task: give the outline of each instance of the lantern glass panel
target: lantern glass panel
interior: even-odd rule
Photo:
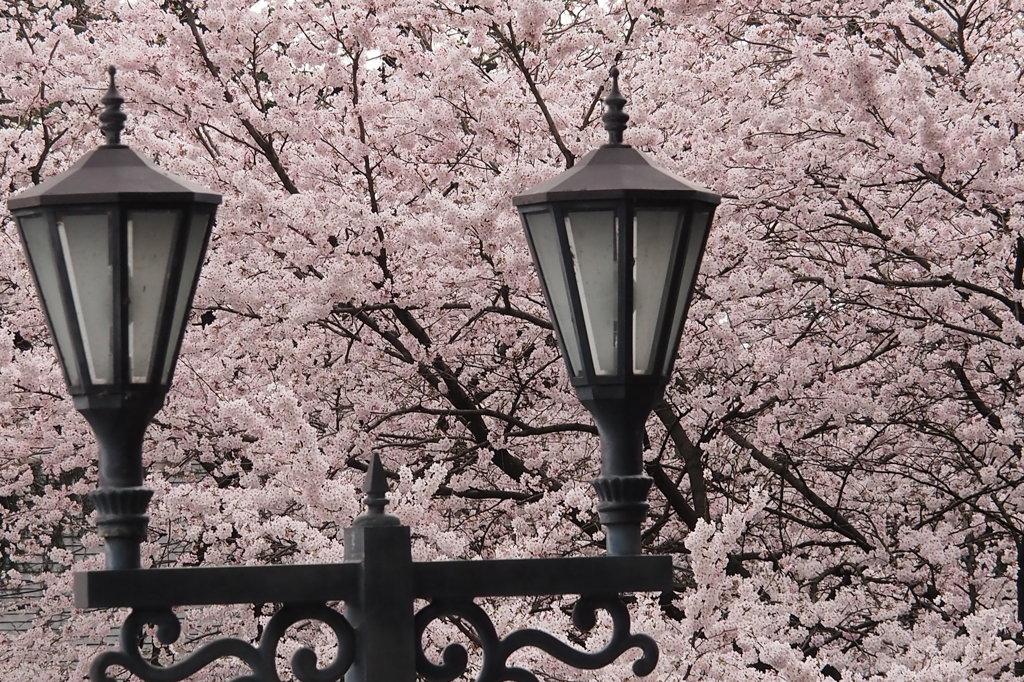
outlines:
[[[173,292],[173,316],[171,322],[171,331],[167,341],[167,349],[164,358],[160,381],[165,384],[169,381],[173,371],[186,320],[189,312],[196,281],[198,277],[207,240],[212,224],[212,213],[207,211],[197,211],[186,224],[187,232],[185,236],[186,242],[180,277]]]
[[[132,383],[145,383],[151,380],[154,354],[164,309],[163,305],[174,250],[175,236],[180,220],[180,212],[168,210],[154,211],[130,211],[127,222],[127,239],[129,291],[129,360]]]
[[[40,295],[69,384],[73,387],[81,387],[81,374],[76,350],[67,317],[68,311],[67,303],[64,298],[58,262],[46,217],[42,215],[31,215],[18,218],[19,225],[32,270],[35,275]]]
[[[680,212],[675,210],[641,210],[636,213],[633,226],[634,233],[633,344],[633,374],[648,375],[654,372],[659,348],[663,346],[659,323],[667,307],[671,276],[676,237],[679,232]]]
[[[114,380],[113,336],[112,331],[114,309],[113,286],[113,270],[111,262],[110,225],[111,217],[109,213],[57,214],[57,227],[71,291],[72,300],[80,331],[90,378],[93,384],[111,384]]]
[[[692,290],[702,254],[711,214],[709,208],[696,209],[690,219],[686,232],[681,256],[684,260],[678,286],[678,293],[668,341],[669,346],[666,352],[662,372],[667,375],[670,371],[675,358],[676,344],[678,342],[685,313],[692,294]]]
[[[579,337],[570,301],[566,268],[554,218],[550,211],[524,213],[524,221],[541,279],[552,312],[557,333],[566,353],[570,372],[574,376],[580,376],[583,368]]]
[[[596,375],[615,375],[618,369],[617,357],[619,328],[618,247],[618,218],[615,210],[572,211],[564,218],[591,356]]]

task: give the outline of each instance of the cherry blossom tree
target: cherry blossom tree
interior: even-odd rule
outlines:
[[[1024,139],[1024,4],[1017,0],[731,2],[546,0],[287,2],[17,0],[0,9],[0,173],[4,197],[59,171],[99,143],[96,120],[108,63],[116,64],[129,118],[126,141],[168,168],[225,194],[171,395],[147,436],[147,485],[156,490],[143,564],[156,566],[338,561],[342,530],[359,511],[359,484],[371,453],[380,453],[392,479],[391,511],[413,528],[417,558],[527,557],[600,552],[602,538],[588,481],[597,473],[595,430],[568,387],[510,197],[602,143],[599,117],[608,68],[619,64],[632,122],[626,139],[672,169],[723,193],[671,386],[649,425],[645,467],[654,481],[645,550],[674,555],[677,584],[673,593],[636,597],[635,618],[663,649],[656,680],[984,680],[1024,676],[1024,524],[1021,367],[1024,362]],[[70,569],[98,568],[98,541],[84,497],[97,480],[91,434],[69,403],[10,217],[3,216],[0,264],[0,568],[4,592],[29,591],[27,632],[0,634],[0,668],[8,680],[83,679],[92,648],[124,614],[74,611],[70,603]],[[254,638],[273,608],[266,606],[188,611],[182,643],[152,649],[164,661],[219,633]],[[568,600],[488,604],[498,628],[543,627],[566,634]],[[534,665],[548,680],[578,679],[538,653]],[[465,636],[454,622],[429,633],[437,644]],[[592,679],[625,680],[627,660]]]

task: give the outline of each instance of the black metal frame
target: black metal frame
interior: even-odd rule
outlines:
[[[554,222],[571,310],[584,365],[577,369],[570,364],[562,333],[558,333],[558,341],[569,372],[570,382],[583,400],[621,399],[632,403],[638,400],[653,406],[671,373],[671,362],[678,346],[681,328],[671,335],[672,314],[680,296],[686,297],[681,317],[686,317],[692,290],[679,290],[686,263],[687,243],[697,214],[702,210],[708,213],[708,227],[713,219],[714,206],[680,204],[662,197],[655,201],[640,201],[631,195],[618,201],[566,200],[520,206],[520,212],[534,263],[539,263],[537,248],[527,225],[528,216],[548,213]],[[621,325],[619,333],[623,340],[617,351],[615,375],[601,375],[596,372],[583,314],[582,297],[578,283],[572,276],[574,259],[569,242],[566,216],[584,212],[613,212],[618,222],[617,248],[620,254],[616,276],[618,293],[617,312]],[[623,330],[632,331],[631,315],[634,299],[633,269],[635,242],[626,232],[631,229],[637,213],[643,210],[671,210],[679,214],[669,273],[668,296],[662,300],[649,375],[634,373],[632,361],[635,350],[633,335]],[[553,307],[548,287],[542,276],[542,289],[549,308]],[[709,230],[705,226],[701,242],[696,248],[703,253]]]
[[[112,310],[111,348],[114,359],[111,383],[96,384],[89,373],[80,326],[73,323],[77,318],[72,295],[72,287],[66,267],[58,267],[59,287],[64,310],[54,311],[44,306],[47,323],[53,338],[53,316],[61,313],[68,322],[72,348],[66,349],[57,344],[63,373],[77,409],[114,407],[120,396],[126,394],[164,394],[173,380],[174,362],[165,378],[162,371],[169,355],[177,357],[184,335],[184,325],[175,339],[170,336],[178,290],[184,277],[194,277],[187,295],[189,303],[193,298],[198,280],[197,273],[183,272],[193,220],[200,216],[207,216],[201,252],[205,252],[212,232],[213,212],[190,204],[157,201],[145,203],[81,204],[77,205],[46,206],[16,211],[23,250],[33,261],[20,222],[26,218],[40,217],[46,221],[46,237],[56,260],[65,255],[58,232],[58,214],[86,215],[94,214],[106,217],[112,269]],[[168,211],[177,214],[172,253],[165,276],[164,288],[165,294],[158,317],[158,325],[147,382],[132,382],[128,350],[129,344],[126,320],[129,282],[127,276],[126,246],[129,215],[139,211]],[[68,351],[74,353],[74,360],[80,371],[79,384],[72,382],[63,359]],[[42,290],[32,261],[32,272],[37,291]],[[160,395],[154,413],[160,408],[164,397]]]

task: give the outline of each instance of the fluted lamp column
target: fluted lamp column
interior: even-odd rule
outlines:
[[[147,528],[146,508],[153,492],[143,487],[142,445],[145,429],[162,405],[171,382],[191,303],[220,195],[158,169],[152,161],[123,145],[120,138],[126,118],[111,66],[100,122],[107,143],[87,154],[66,171],[9,199],[8,206],[14,216],[74,405],[91,424],[99,446],[99,489],[90,495],[98,511],[99,532],[105,538],[108,569],[139,568],[139,547]]]
[[[596,421],[602,448],[601,474],[593,483],[599,497],[599,515],[605,531],[608,555],[640,554],[642,523],[647,513],[647,496],[652,480],[644,474],[642,451],[645,422],[667,386],[714,212],[721,199],[717,194],[656,167],[645,155],[622,141],[629,117],[623,110],[626,102],[619,89],[617,68],[613,68],[603,121],[610,141],[582,158],[573,168],[516,196],[513,202],[518,208],[573,387]]]

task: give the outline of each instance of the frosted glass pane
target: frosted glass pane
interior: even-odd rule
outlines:
[[[651,374],[660,336],[658,325],[666,305],[670,282],[672,258],[681,215],[678,211],[664,210],[637,211],[634,222],[633,354],[633,373],[646,375]]]
[[[524,213],[524,220],[528,237],[536,259],[558,335],[568,356],[568,363],[572,376],[580,376],[583,366],[579,343],[579,336],[570,304],[566,271],[566,267],[562,259],[562,250],[559,244],[554,218],[550,212]]]
[[[670,346],[666,355],[663,368],[663,373],[667,374],[671,368],[685,313],[689,302],[692,286],[695,279],[709,222],[710,212],[706,209],[696,211],[691,220],[689,228],[686,234],[684,259],[679,285],[680,295],[677,299],[669,339]]]
[[[153,356],[167,283],[169,267],[180,211],[136,211],[129,214],[127,225],[127,235],[129,290],[129,361],[132,383],[147,383],[150,379],[153,361]]]
[[[36,278],[40,295],[60,357],[71,387],[81,387],[81,374],[67,316],[68,310],[63,296],[53,244],[45,217],[36,215],[18,218],[18,222],[34,274]]]
[[[192,296],[201,265],[206,243],[212,220],[211,213],[201,212],[195,214],[187,226],[186,243],[181,275],[174,289],[174,311],[172,320],[167,352],[164,358],[161,379],[162,384],[168,382],[174,367],[186,320],[190,309]]]
[[[57,215],[57,226],[69,279],[74,307],[82,337],[89,374],[93,384],[108,384],[114,381],[114,371],[112,347],[113,297],[113,286],[108,227],[110,217],[108,213],[97,214]]]
[[[618,325],[617,248],[617,219],[615,211],[587,211],[570,213],[566,217],[566,225],[577,283],[580,294],[585,324],[596,375],[610,375],[615,373],[617,368]]]

